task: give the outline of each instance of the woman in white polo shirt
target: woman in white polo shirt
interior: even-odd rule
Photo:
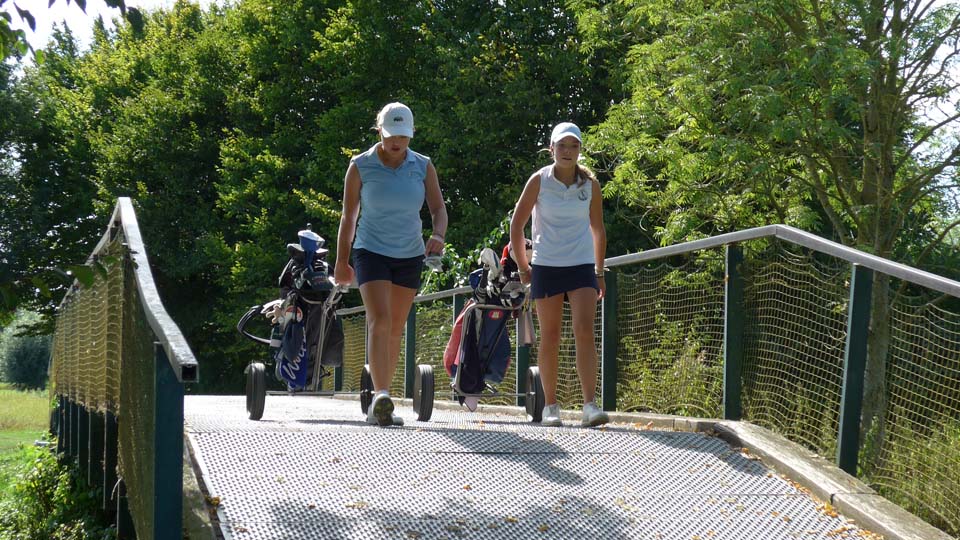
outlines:
[[[594,328],[597,304],[605,291],[603,271],[606,245],[606,236],[602,213],[602,198],[599,184],[592,172],[578,163],[582,141],[580,129],[574,123],[564,122],[555,126],[551,134],[550,149],[554,162],[536,172],[529,178],[515,207],[510,226],[510,243],[520,269],[521,282],[531,284],[531,295],[535,300],[540,330],[538,363],[545,399],[542,421],[543,425],[562,426],[556,395],[558,372],[558,360],[564,299],[568,299],[571,309],[576,351],[576,366],[583,393],[582,426],[595,426],[607,423],[610,418],[596,405],[597,353],[594,338]],[[527,261],[526,250],[517,248],[524,245],[524,228],[532,216],[532,259]]]
[[[430,159],[408,148],[414,134],[413,113],[403,103],[389,103],[378,113],[376,127],[381,140],[367,151],[352,158],[345,176],[343,208],[338,235],[335,280],[340,284],[358,283],[365,308],[368,333],[367,354],[375,394],[368,410],[367,423],[384,426],[404,424],[402,418],[393,414],[394,405],[388,393],[399,357],[402,331],[418,288],[425,254],[442,254],[447,223],[447,215],[436,171]],[[420,213],[425,200],[432,219],[432,236],[424,243]],[[351,245],[353,249],[353,265],[350,264]]]

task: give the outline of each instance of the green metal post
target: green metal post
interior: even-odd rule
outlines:
[[[839,424],[837,459],[838,466],[847,473],[856,477],[859,447],[859,438],[867,348],[867,339],[869,328],[873,275],[873,270],[854,264],[852,270],[848,311],[847,339],[845,349],[843,385]]]
[[[78,454],[78,439],[79,405],[72,400],[69,401],[69,425],[68,430],[69,440],[68,447],[69,445],[68,454],[71,459],[75,459]]]
[[[117,485],[116,506],[115,514],[116,518],[116,533],[118,540],[136,540],[136,533],[132,518],[129,510],[126,486],[121,479]],[[178,532],[182,537],[182,532],[178,528]]]
[[[184,398],[183,384],[178,380],[161,344],[155,343],[155,403],[154,416],[155,428],[153,460],[154,458],[153,538],[157,540],[180,540],[182,535],[183,460]]]
[[[455,323],[456,319],[462,311],[466,301],[466,295],[453,295],[453,316],[452,323]]]
[[[339,392],[343,390],[343,367],[341,366],[334,369],[334,391]]]
[[[407,319],[406,328],[405,350],[404,395],[407,398],[413,398],[413,391],[416,360],[416,304],[412,305]]]
[[[57,424],[57,454],[63,454],[67,453],[69,437],[67,428],[68,422],[68,402],[66,397],[61,394],[58,397],[58,402],[57,413],[58,417]]]
[[[77,459],[79,471],[87,471],[90,459],[89,452],[89,414],[85,405],[78,405],[77,440]]]
[[[743,305],[744,285],[741,270],[743,256],[741,248],[736,245],[727,245],[726,252],[724,322],[724,340],[723,344],[724,358],[723,413],[725,420],[740,420],[742,416],[742,370],[744,354],[743,339],[744,335],[744,310]]]
[[[103,494],[102,508],[109,514],[115,513],[119,503],[115,498],[116,497],[114,489],[118,481],[117,471],[118,459],[118,427],[117,418],[112,412],[107,411],[104,416],[104,431]]]
[[[515,349],[516,365],[516,383],[517,393],[516,406],[525,407],[526,383],[526,373],[529,367],[530,361],[530,345],[521,345],[520,340],[521,319],[517,317],[515,329],[516,343]]]
[[[89,435],[88,439],[89,443],[88,450],[89,460],[86,475],[87,481],[90,486],[103,488],[102,482],[103,476],[102,472],[104,453],[104,418],[103,414],[96,411],[89,412]]]
[[[617,310],[618,312],[618,288],[617,273],[613,271],[606,271],[605,276],[606,288],[605,295],[602,301],[602,336],[601,371],[602,409],[608,411],[615,411],[617,406],[617,389],[618,367],[617,357],[619,340]]]

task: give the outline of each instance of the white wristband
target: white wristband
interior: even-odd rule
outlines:
[[[444,237],[437,234],[433,234],[430,238],[437,241],[441,243],[444,243]]]

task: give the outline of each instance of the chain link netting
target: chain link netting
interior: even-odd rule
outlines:
[[[703,253],[701,258],[673,266],[657,261],[617,268],[618,274],[618,410],[719,418],[722,412],[723,359],[722,355],[724,290],[722,253]]]
[[[744,293],[745,323],[744,339],[745,359],[743,370],[743,403],[744,419],[773,430],[825,456],[835,456],[842,388],[850,272],[850,263],[833,259],[819,260],[804,252],[786,250],[782,244],[777,243],[744,263],[745,289]]]
[[[890,330],[886,380],[886,411],[867,435],[861,454],[865,479],[887,498],[910,510],[930,523],[954,535],[960,535],[960,299],[927,294],[915,296],[898,295],[890,304]]]
[[[150,540],[153,529],[154,491],[153,478],[155,375],[155,335],[143,310],[131,261],[125,254],[122,240],[118,239],[106,245],[99,255],[105,273],[96,272],[90,286],[78,285],[60,306],[53,341],[51,376],[53,392],[66,397],[90,411],[110,412],[118,418],[118,475],[126,483],[129,508],[139,538]]]
[[[361,388],[361,376],[366,356],[366,321],[364,313],[341,316],[344,333],[344,357],[342,369],[342,390],[348,392],[359,392]]]
[[[851,263],[775,240],[745,243],[746,255],[741,271],[744,279],[742,314],[744,320],[742,400],[744,420],[764,426],[830,459],[836,455],[846,347],[851,273]],[[905,296],[890,285],[889,318],[889,344],[885,353],[885,386],[880,416],[860,443],[860,476],[883,495],[952,535],[960,535],[960,299],[929,294],[923,297]],[[723,247],[679,258],[617,266],[617,410],[718,418],[723,415],[725,269]],[[439,400],[451,383],[442,365],[443,350],[453,327],[452,299],[417,304],[416,363],[433,365]],[[565,409],[582,405],[569,306],[564,307],[557,399]],[[515,357],[500,391],[515,392]],[[399,362],[392,392],[403,395],[404,361]],[[602,344],[602,308],[598,305],[595,338],[598,351]],[[350,331],[361,337],[347,340],[348,349],[363,341],[361,323]],[[530,348],[530,365],[537,365],[537,343]],[[510,323],[512,354],[516,345],[515,325]],[[491,402],[514,404],[512,397]],[[539,336],[539,326],[534,312],[534,327]],[[874,320],[871,332],[880,329]],[[884,288],[892,280],[880,280]]]

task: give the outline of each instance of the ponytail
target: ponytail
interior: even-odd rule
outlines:
[[[594,173],[586,167],[578,163],[576,165],[575,176],[577,185],[581,186],[588,181],[596,180]]]

